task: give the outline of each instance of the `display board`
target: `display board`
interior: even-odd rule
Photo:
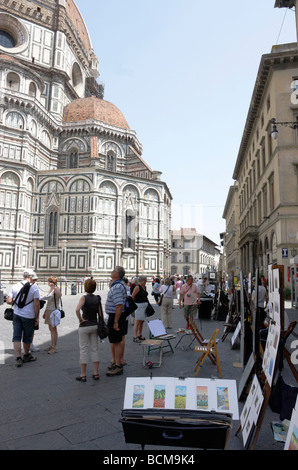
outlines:
[[[298,395],[297,398],[295,406],[293,410],[287,435],[284,450],[298,450]]]
[[[124,409],[180,409],[223,412],[232,414],[234,420],[239,420],[239,413],[237,397],[236,380],[184,378],[186,379],[163,377],[138,377],[136,378],[127,378],[124,399]]]
[[[270,318],[268,333],[262,364],[262,369],[271,388],[272,385],[273,377],[279,345],[281,330],[281,320],[282,310],[280,294],[280,271],[278,268],[272,269],[269,266],[268,271],[268,292],[269,296],[268,305],[268,315]]]
[[[263,392],[258,380],[257,376],[255,375],[253,380],[244,406],[240,416],[240,420],[242,432],[243,442],[244,446],[246,446],[248,439],[257,423],[261,409],[262,404],[264,399]]]

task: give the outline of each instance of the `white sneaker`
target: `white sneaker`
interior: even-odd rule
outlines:
[[[37,347],[33,345],[35,344],[31,344],[30,349],[31,352],[38,352],[41,350]]]

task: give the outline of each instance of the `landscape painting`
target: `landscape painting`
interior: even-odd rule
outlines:
[[[165,408],[166,387],[165,385],[155,385],[154,394],[154,400],[153,407],[156,408]]]
[[[132,407],[135,408],[143,408],[144,406],[144,398],[145,386],[143,385],[134,385],[133,392]]]
[[[217,409],[220,410],[229,410],[229,404],[228,387],[217,387]]]
[[[197,396],[197,409],[203,410],[207,410],[208,408],[208,387],[206,386],[197,386],[196,389],[197,393],[196,398]]]
[[[185,386],[176,386],[175,389],[175,408],[181,409],[185,409],[186,407],[186,393],[187,387]]]

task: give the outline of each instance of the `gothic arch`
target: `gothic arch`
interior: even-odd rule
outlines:
[[[69,182],[68,185],[68,190],[70,193],[77,192],[88,192],[88,194],[91,190],[91,182],[87,178],[80,176],[78,177],[76,177]]]
[[[4,113],[4,117],[3,119],[6,126],[11,127],[18,129],[25,129],[25,127],[26,119],[22,113],[17,110],[9,109]]]
[[[160,196],[158,192],[155,188],[147,188],[144,192],[144,199],[149,201],[156,202],[160,202]]]
[[[15,172],[11,170],[4,170],[0,176],[0,184],[2,185],[13,186],[19,188],[20,186],[21,179],[17,172]]]
[[[124,153],[123,150],[120,145],[111,140],[108,140],[104,141],[100,144],[98,149],[99,153],[103,154],[104,155],[108,155],[109,152],[113,152],[115,154],[116,158],[122,158],[124,157]]]
[[[117,196],[118,192],[118,189],[115,183],[110,180],[105,180],[101,182],[99,187],[98,190],[101,194],[105,194],[109,196]]]
[[[69,153],[70,149],[76,149],[77,151],[82,153],[87,152],[88,149],[86,141],[84,139],[77,137],[71,137],[64,141],[61,148],[61,153]]]
[[[40,183],[39,193],[43,193],[47,194],[52,193],[60,193],[65,192],[65,188],[63,183],[57,178],[51,178],[53,179],[49,179],[43,180],[41,184]]]

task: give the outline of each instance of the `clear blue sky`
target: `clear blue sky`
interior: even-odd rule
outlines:
[[[89,32],[95,53],[99,59],[99,82],[105,86],[105,98],[120,109],[143,146],[143,157],[153,170],[162,171],[162,178],[167,184],[172,195],[172,228],[194,227],[215,242],[219,244],[219,233],[225,230],[225,222],[222,216],[229,188],[234,182],[232,177],[261,57],[270,52],[273,45],[296,41],[295,12],[288,9],[274,9],[275,0],[124,0],[76,0]]]

